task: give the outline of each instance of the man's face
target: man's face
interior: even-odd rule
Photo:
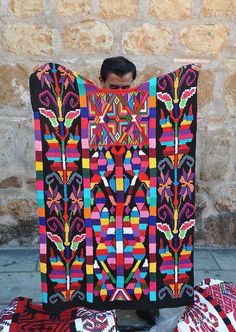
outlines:
[[[101,77],[99,78],[100,82],[102,88],[107,89],[115,89],[113,90],[120,89],[129,89],[132,85],[132,80],[133,82],[132,76],[132,72],[128,72],[122,76],[120,76],[114,73],[110,73],[107,78],[105,82],[103,81],[102,81]]]

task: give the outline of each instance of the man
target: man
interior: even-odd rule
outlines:
[[[99,80],[102,88],[115,90],[118,89],[127,89],[131,88],[134,81],[136,77],[136,66],[131,62],[127,59],[121,56],[116,56],[118,57],[113,57],[105,59],[101,67]],[[159,309],[155,308],[151,310],[137,310],[136,314],[143,319],[150,325],[155,325],[156,319],[159,315]],[[192,65],[193,70],[201,70],[201,65]]]
[[[136,66],[131,62],[127,59],[121,56],[116,56],[118,57],[113,57],[105,59],[101,67],[99,80],[102,88],[109,89],[127,89],[132,87],[132,84],[136,77]],[[192,69],[200,71],[202,65],[201,64],[192,65]]]

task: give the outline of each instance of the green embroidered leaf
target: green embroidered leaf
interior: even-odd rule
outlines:
[[[47,110],[44,108],[39,108],[39,112],[44,116],[49,119],[51,124],[52,124],[53,127],[57,127],[59,125],[57,119],[57,118],[53,111],[51,110]]]
[[[167,109],[169,111],[173,109],[173,104],[171,96],[167,93],[158,92],[157,94],[157,98],[163,102],[164,102]]]
[[[189,229],[194,226],[195,222],[195,220],[194,219],[190,219],[189,221],[184,222],[181,226],[179,230],[179,237],[180,239],[184,239],[188,229]]]
[[[85,238],[85,234],[80,234],[79,236],[79,234],[75,236],[72,241],[71,245],[71,249],[72,251],[76,251],[79,245],[79,243],[81,243]]]
[[[71,111],[66,114],[65,118],[65,122],[64,124],[66,128],[69,128],[71,125],[74,119],[78,117],[80,114],[80,109],[76,109],[75,111]]]
[[[47,235],[50,240],[54,243],[59,251],[64,251],[65,248],[62,240],[58,235],[54,234],[50,233],[52,232],[47,232]]]
[[[196,90],[196,87],[192,87],[191,89],[186,89],[182,94],[180,100],[179,106],[180,108],[184,108],[186,106],[187,102],[187,101],[191,96],[195,94]]]
[[[172,233],[169,225],[165,223],[161,224],[163,223],[157,223],[156,225],[158,230],[165,234],[165,236],[167,240],[171,240],[173,238],[173,234]]]

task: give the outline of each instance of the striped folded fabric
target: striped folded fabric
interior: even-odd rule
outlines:
[[[178,323],[174,332],[203,332],[207,331],[214,332],[236,332],[236,283],[228,282],[209,278],[205,278],[199,285],[195,286],[194,293],[195,304],[187,307]]]
[[[117,331],[117,322],[116,315],[114,310],[106,311],[97,311],[81,307],[65,310],[59,314],[48,313],[43,309],[41,304],[34,304],[31,299],[23,297],[17,297],[11,301],[11,302],[0,314],[0,332],[37,332],[41,331],[48,332],[46,331],[55,332],[86,332],[90,331],[97,332],[113,332]]]

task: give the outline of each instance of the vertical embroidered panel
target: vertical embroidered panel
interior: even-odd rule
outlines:
[[[63,66],[51,63],[39,66],[30,78],[31,101],[34,112],[38,214],[40,223],[40,251],[43,303],[47,309],[59,311],[68,307],[81,305],[101,310],[115,308],[130,309],[143,308],[180,306],[193,303],[193,236],[195,209],[195,151],[197,104],[197,72],[191,69],[191,65],[183,66],[170,73],[149,80],[132,89],[115,91],[99,89],[87,79]]]

